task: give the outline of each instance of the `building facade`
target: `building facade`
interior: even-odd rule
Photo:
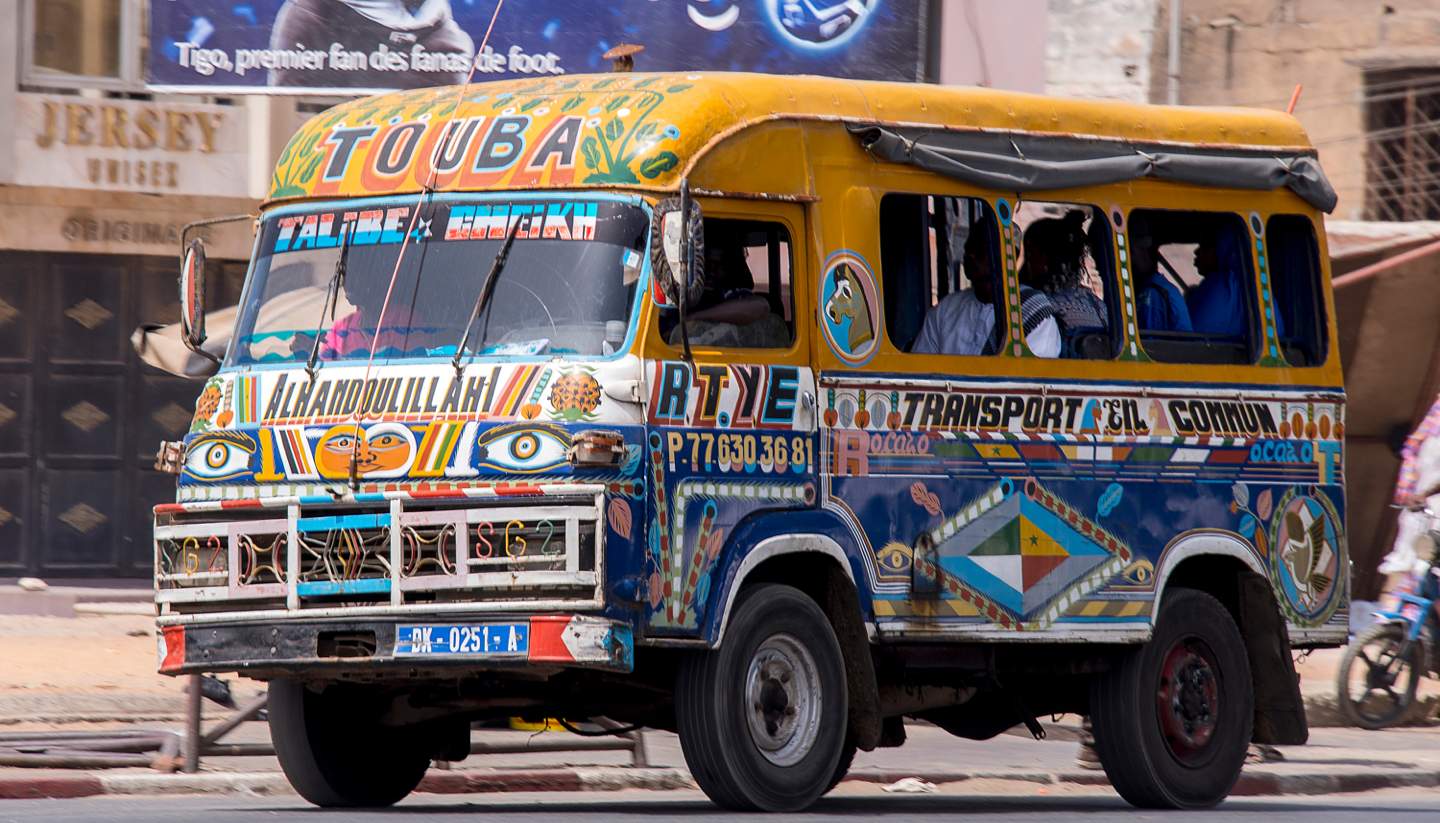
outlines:
[[[1355,220],[1411,221],[1440,219],[1440,4],[1432,0],[1391,0],[1366,4],[1340,0],[1050,0],[1046,82],[1050,93],[1165,103],[1174,87],[1179,103],[1189,105],[1238,105],[1285,109],[1298,86],[1303,86],[1295,111],[1311,137],[1341,201],[1334,217]],[[1178,63],[1170,62],[1171,9],[1178,10]]]
[[[184,433],[193,412],[195,385],[140,363],[128,339],[140,323],[178,320],[177,262],[183,228],[192,221],[254,212],[277,151],[304,116],[293,99],[225,99],[148,95],[138,78],[143,4],[129,0],[20,0],[0,4],[0,50],[14,58],[0,61],[0,298],[0,577],[25,574],[65,577],[147,576],[151,573],[150,506],[173,495],[173,477],[152,470],[156,445]],[[236,302],[250,248],[250,224],[245,221],[200,232],[209,240],[213,300]]]

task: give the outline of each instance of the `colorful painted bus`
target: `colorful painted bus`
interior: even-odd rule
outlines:
[[[386,805],[411,793],[432,760],[464,757],[473,721],[499,717],[600,718],[677,733],[698,786],[728,809],[793,810],[806,807],[842,780],[856,751],[902,745],[908,717],[978,740],[1056,712],[1089,716],[1105,773],[1130,803],[1153,808],[1209,807],[1228,795],[1251,742],[1297,744],[1308,736],[1291,649],[1343,644],[1347,625],[1343,388],[1322,216],[1336,201],[1299,123],[1282,113],[1072,101],[976,89],[737,74],[620,73],[418,90],[348,101],[308,121],[280,155],[229,344],[206,378],[185,440],[163,445],[160,462],[179,475],[177,499],[154,507],[161,672],[235,672],[269,682],[269,724],[282,767],[302,796],[322,806]],[[187,343],[203,343],[203,246],[191,247],[181,277]]]

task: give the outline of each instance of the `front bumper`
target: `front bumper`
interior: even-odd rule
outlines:
[[[158,651],[160,672],[173,675],[207,672],[230,672],[263,674],[354,673],[373,675],[416,669],[495,670],[536,665],[590,668],[622,672],[633,670],[633,631],[626,623],[588,615],[560,614],[458,618],[454,615],[412,614],[399,619],[353,620],[292,619],[269,622],[246,621],[233,623],[172,625],[161,628]],[[515,653],[502,648],[473,654],[436,654],[402,641],[397,655],[397,627],[433,624],[478,626],[517,623],[528,625],[526,649]]]

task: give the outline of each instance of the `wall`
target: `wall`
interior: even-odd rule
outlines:
[[[1155,70],[1152,55],[1156,42],[1165,40],[1164,28],[1157,28],[1157,7],[1165,4],[1166,0],[1049,0],[1046,54],[1046,91],[1059,96],[1149,102]],[[1159,78],[1163,92],[1164,64],[1162,59],[1159,70]]]
[[[1182,15],[1181,103],[1189,104],[1240,104],[1284,109],[1297,83],[1305,84],[1296,113],[1320,151],[1321,161],[1341,197],[1335,217],[1355,219],[1363,215],[1365,156],[1363,93],[1365,67],[1435,67],[1440,82],[1440,3],[1435,0],[1389,0],[1383,3],[1360,0],[1185,0]],[[1152,99],[1163,97],[1168,48],[1163,35],[1167,14],[1161,3],[1150,76]]]
[[[976,85],[1016,91],[1045,92],[1046,33],[1048,28],[1046,0],[1009,0],[1003,3],[992,0],[935,0],[939,13],[940,39],[939,82],[948,85]]]

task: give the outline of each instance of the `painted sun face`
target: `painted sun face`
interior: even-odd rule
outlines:
[[[409,467],[414,451],[414,434],[401,424],[383,424],[363,429],[354,424],[343,424],[332,427],[322,435],[316,447],[316,465],[320,476],[331,479],[349,478],[351,459],[354,455],[357,476],[371,478],[395,477],[403,475]]]

